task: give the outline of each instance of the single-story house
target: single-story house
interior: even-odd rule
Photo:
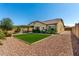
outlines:
[[[60,18],[55,18],[57,19],[53,19],[44,21],[34,21],[29,24],[29,26],[33,26],[33,29],[36,29],[45,30],[49,28],[56,28],[56,32],[59,33],[63,32],[64,30],[64,23],[62,19]]]

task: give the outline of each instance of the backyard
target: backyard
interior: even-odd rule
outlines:
[[[69,56],[73,55],[72,43],[71,40],[72,40],[71,37],[71,33],[69,32],[64,32],[64,33],[57,35],[52,35],[37,43],[36,43],[29,45],[21,41],[14,37],[7,37],[6,40],[3,40],[3,45],[0,46],[0,55],[5,56],[61,56],[59,55],[63,56],[66,55],[64,56]],[[33,35],[34,36],[35,36],[35,39],[37,35],[40,36],[38,35],[40,34],[32,35],[33,34],[31,34],[34,39]],[[26,35],[28,36],[27,33]]]
[[[26,43],[31,44],[42,39],[47,37],[51,35],[49,34],[39,34],[29,33],[27,34],[23,34],[15,35],[15,37],[19,39],[24,41]]]

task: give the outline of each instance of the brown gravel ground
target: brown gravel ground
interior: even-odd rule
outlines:
[[[4,45],[0,46],[0,55],[5,56],[72,56],[73,54],[72,46],[71,39],[71,33],[69,32],[66,32],[62,33],[58,35],[53,35],[55,36],[52,35],[47,38],[45,38],[45,39],[35,43],[31,45],[29,45],[13,37],[11,37],[5,38],[7,39],[3,41],[3,44]]]

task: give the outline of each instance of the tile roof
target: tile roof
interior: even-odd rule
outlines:
[[[48,21],[43,21],[43,23],[48,24],[56,24],[60,21],[62,21],[62,19],[60,18],[55,18],[57,19],[46,20]]]

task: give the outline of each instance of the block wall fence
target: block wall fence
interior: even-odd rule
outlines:
[[[72,34],[79,39],[79,22],[77,25],[76,23],[74,27],[72,27]]]

